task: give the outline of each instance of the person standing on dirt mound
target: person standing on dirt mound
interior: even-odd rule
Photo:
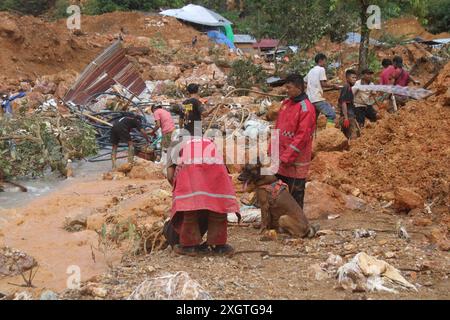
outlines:
[[[338,102],[340,109],[340,126],[342,131],[347,138],[348,139],[353,139],[359,136],[358,124],[356,120],[355,108],[354,101],[354,96],[352,88],[355,84],[357,80],[357,75],[356,71],[350,69],[346,71],[346,82],[347,82],[341,90]]]
[[[315,106],[316,112],[316,123],[318,117],[320,113],[324,114],[327,118],[327,127],[335,127],[335,121],[336,115],[335,111],[331,105],[326,100],[323,96],[323,88],[328,88],[339,89],[341,86],[330,84],[328,83],[326,73],[325,67],[327,62],[327,57],[322,53],[320,53],[315,56],[315,60],[316,66],[309,71],[304,80],[306,81],[307,85],[306,93],[308,97],[310,102]]]
[[[309,100],[304,91],[304,79],[299,75],[294,74],[287,77],[284,82],[289,98],[283,101],[275,126],[275,130],[279,130],[279,167],[276,176],[281,180],[288,185],[290,192],[299,205],[303,210],[306,179],[311,161],[313,136],[316,125],[316,112],[314,106]],[[278,147],[271,144],[269,150],[269,154],[273,157],[277,154],[274,148]]]
[[[199,137],[184,137],[183,141],[173,143],[168,153],[167,170],[167,179],[173,187],[173,195],[171,215],[170,220],[165,224],[164,233],[167,240],[177,254],[194,256],[204,253],[210,253],[228,255],[233,253],[234,249],[227,243],[227,214],[234,212],[239,215],[239,207],[234,188],[223,161],[223,157],[212,140]],[[207,231],[207,241],[202,244],[202,237]]]

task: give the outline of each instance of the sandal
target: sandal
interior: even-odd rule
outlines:
[[[216,245],[212,250],[213,253],[218,255],[222,255],[226,256],[233,255],[235,251],[233,247],[230,245],[226,244],[224,245]]]

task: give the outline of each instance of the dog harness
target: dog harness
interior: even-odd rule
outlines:
[[[281,180],[279,180],[270,184],[259,186],[258,188],[264,189],[270,193],[273,199],[277,198],[281,192],[281,191],[286,190],[290,191],[288,185]]]

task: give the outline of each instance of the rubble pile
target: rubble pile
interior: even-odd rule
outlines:
[[[450,122],[447,106],[441,104],[447,92],[439,94],[448,79],[450,72],[450,64],[447,64],[436,83],[437,95],[427,100],[411,101],[396,114],[383,119],[375,126],[365,129],[361,138],[354,143],[348,153],[344,155],[341,164],[341,169],[347,172],[354,185],[360,189],[366,194],[381,199],[390,200],[391,193],[398,187],[406,188],[420,195],[424,200],[433,202],[436,207],[441,206],[448,207],[450,203],[449,192],[450,168],[447,164],[450,160],[450,155],[448,147],[450,140],[448,129]]]

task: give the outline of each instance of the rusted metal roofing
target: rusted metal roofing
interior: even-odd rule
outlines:
[[[126,50],[122,47],[122,43],[119,39],[109,47],[99,56],[92,62],[88,65],[79,77],[76,82],[64,97],[64,101],[80,105],[86,104],[91,96],[106,91],[116,84],[120,84],[135,95],[139,95],[144,91],[146,87],[145,83],[136,69],[126,56]]]

